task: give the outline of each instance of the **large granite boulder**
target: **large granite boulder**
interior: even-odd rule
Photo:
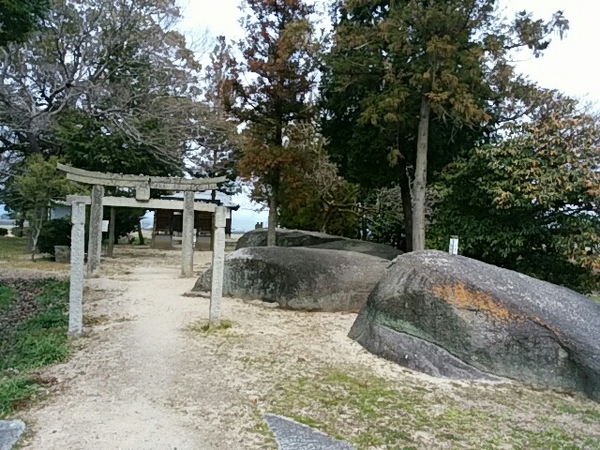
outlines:
[[[491,379],[497,376],[527,382],[581,391],[596,399],[600,399],[600,304],[570,290],[514,272],[467,258],[434,251],[408,253],[397,258],[370,295],[348,335],[370,351],[407,367],[437,376],[466,379]]]
[[[316,245],[347,239],[343,237],[331,235],[323,233],[299,230],[276,229],[276,245],[283,247],[300,247]],[[252,247],[262,247],[267,246],[267,229],[258,229],[247,232],[239,238],[236,245],[236,249]]]
[[[310,248],[329,249],[334,250],[356,252],[378,257],[387,260],[392,260],[403,253],[402,251],[390,246],[366,241],[350,239],[344,239],[342,240],[334,241],[316,245],[310,246]]]
[[[390,261],[368,255],[341,251],[291,247],[256,247],[240,249],[228,255],[225,260],[223,291],[223,295],[245,299],[258,299],[268,302],[278,303],[282,308],[311,311],[357,311],[362,307],[371,291],[383,275]],[[193,291],[209,291],[211,284],[211,270],[209,269],[199,278]]]

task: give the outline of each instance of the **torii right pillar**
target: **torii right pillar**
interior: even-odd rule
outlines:
[[[226,208],[222,206],[216,207],[213,232],[214,238],[214,245],[212,257],[212,281],[210,302],[209,315],[209,326],[218,326],[220,321],[221,311],[221,300],[223,284],[225,251],[225,237],[226,215]]]
[[[93,185],[91,196],[90,217],[89,229],[88,250],[88,254],[87,275],[90,277],[96,276],[100,267],[102,246],[102,231],[103,209],[103,205],[104,187],[101,185]]]

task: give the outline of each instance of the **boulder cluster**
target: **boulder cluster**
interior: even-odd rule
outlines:
[[[404,254],[388,246],[319,233],[290,230],[277,230],[277,247],[266,247],[266,230],[254,230],[241,237],[234,252],[226,256],[223,295],[276,303],[283,308],[308,311],[347,311],[359,313],[349,335],[370,352],[412,369],[436,376],[466,380],[493,380],[508,379],[582,392],[600,401],[600,304],[571,290],[478,261],[437,251],[427,251]],[[210,289],[210,269],[200,277],[193,290],[205,291]]]

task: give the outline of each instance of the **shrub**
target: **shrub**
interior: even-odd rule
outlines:
[[[26,228],[15,227],[11,229],[11,234],[15,237],[16,237],[20,238],[28,235],[29,230],[30,229]]]
[[[0,237],[5,236],[9,235],[8,234],[8,229],[4,228],[0,228]]]
[[[71,242],[71,223],[69,219],[62,218],[60,219],[54,219],[47,222],[42,226],[38,240],[38,249],[40,253],[46,253],[54,255],[54,246],[70,246]]]

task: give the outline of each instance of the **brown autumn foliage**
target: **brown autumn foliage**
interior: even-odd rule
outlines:
[[[239,174],[244,178],[255,182],[254,199],[261,201],[269,201],[270,208],[269,229],[273,230],[277,223],[277,209],[283,187],[291,188],[302,180],[301,169],[305,163],[305,156],[293,146],[286,145],[287,140],[286,133],[291,124],[309,120],[314,116],[314,108],[310,101],[316,82],[316,55],[318,47],[311,18],[315,9],[299,0],[246,0],[243,5],[246,16],[243,23],[247,36],[238,43],[243,56],[238,66],[240,75],[233,82],[238,101],[232,107],[232,111],[239,120],[246,123],[243,153],[238,164]]]

